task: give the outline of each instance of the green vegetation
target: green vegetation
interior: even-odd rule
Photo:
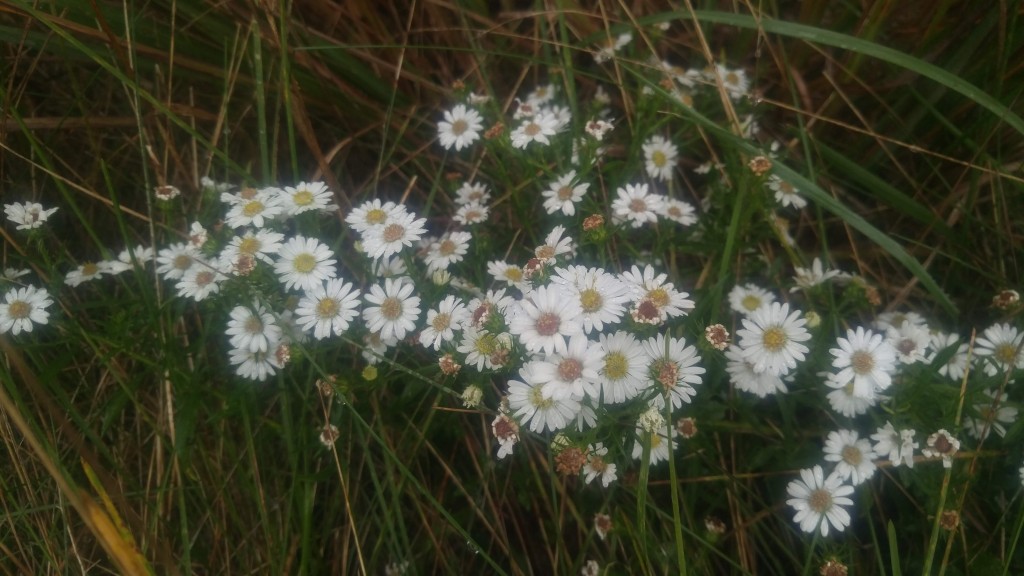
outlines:
[[[1,81],[0,241],[0,566],[4,573],[529,574],[847,574],[1015,574],[1024,571],[1024,426],[1017,417],[1024,352],[1020,310],[1024,192],[1020,2],[984,9],[958,2],[510,2],[269,2],[0,0]]]

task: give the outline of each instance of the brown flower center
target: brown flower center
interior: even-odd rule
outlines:
[[[535,324],[536,331],[543,336],[552,336],[558,333],[561,322],[561,318],[557,313],[547,312],[540,315]]]

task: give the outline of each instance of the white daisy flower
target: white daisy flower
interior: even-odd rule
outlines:
[[[596,63],[604,63],[612,59],[615,55],[618,52],[632,41],[632,34],[627,32],[619,35],[614,38],[609,37],[603,45],[599,46],[594,55],[594,59]]]
[[[4,268],[0,276],[0,283],[5,282],[13,282],[22,277],[29,274],[32,272],[28,269]]]
[[[705,373],[705,368],[696,365],[700,360],[695,347],[687,344],[684,338],[666,338],[664,334],[659,334],[643,342],[643,347],[650,360],[648,367],[648,384],[658,392],[650,401],[651,406],[660,409],[664,407],[665,398],[667,394],[673,409],[678,409],[685,403],[690,403],[696,391],[692,386],[702,384],[701,375]]]
[[[815,257],[810,268],[795,267],[795,273],[794,280],[797,285],[790,289],[790,292],[795,292],[802,289],[807,290],[824,283],[830,279],[840,275],[840,270],[824,270],[821,260],[817,257]]]
[[[227,246],[221,251],[220,256],[225,262],[229,262],[236,267],[240,258],[258,260],[268,264],[273,264],[273,259],[280,251],[285,236],[281,233],[266,229],[248,230],[242,235],[232,237]]]
[[[243,377],[254,380],[263,381],[269,376],[274,375],[282,366],[276,356],[276,351],[268,352],[260,352],[247,349],[232,349],[229,355],[230,364],[237,366],[236,373]]]
[[[464,231],[455,231],[444,234],[441,238],[430,244],[424,257],[428,272],[431,273],[447,269],[454,263],[460,262],[467,253],[472,234]]]
[[[518,336],[520,341],[528,351],[549,354],[565,349],[566,345],[565,338],[583,332],[580,306],[570,296],[564,288],[556,285],[538,287],[529,293],[520,303],[520,311],[509,320],[509,332]]]
[[[615,127],[612,123],[602,119],[588,121],[585,127],[585,132],[594,139],[599,142],[603,139],[606,134]]]
[[[653,135],[642,145],[645,161],[645,167],[649,176],[654,179],[664,181],[671,180],[673,170],[678,159],[678,149],[672,142],[667,140],[662,135]]]
[[[417,219],[414,213],[405,212],[393,216],[387,224],[366,231],[363,236],[363,250],[370,257],[374,259],[386,258],[398,253],[405,247],[411,247],[425,232],[426,219],[422,218]]]
[[[887,420],[886,425],[877,429],[876,433],[871,435],[871,439],[875,441],[874,450],[875,454],[880,457],[886,457],[893,465],[897,467],[904,463],[911,469],[914,465],[914,452],[918,447],[918,443],[913,441],[915,430],[906,429],[898,431]]]
[[[727,361],[726,370],[729,375],[730,381],[738,390],[756,395],[761,398],[778,393],[785,393],[789,390],[781,377],[766,371],[759,372],[755,371],[754,366],[744,355],[742,350],[734,345],[729,347],[725,354]]]
[[[821,466],[816,465],[812,468],[800,470],[801,479],[789,482],[787,492],[791,497],[786,503],[796,510],[794,520],[804,532],[812,533],[818,529],[824,538],[828,535],[830,525],[841,533],[851,523],[851,518],[845,507],[853,506],[853,501],[848,497],[855,491],[853,486],[843,484],[843,479],[835,472],[825,478]]]
[[[511,133],[511,138],[513,147],[519,149],[524,149],[532,142],[538,142],[545,145],[549,145],[550,141],[549,137],[557,134],[559,128],[560,122],[559,118],[549,112],[540,112],[525,121]]]
[[[576,170],[570,170],[569,172],[558,178],[547,187],[542,193],[544,200],[543,207],[549,215],[559,212],[566,216],[573,216],[576,212],[576,204],[580,202],[589,188],[589,183],[581,183],[576,181]]]
[[[199,257],[199,253],[195,249],[184,243],[175,243],[161,250],[157,254],[156,261],[157,265],[156,272],[161,275],[167,280],[176,280],[181,279],[185,272],[198,262],[202,261]]]
[[[8,219],[16,224],[16,230],[22,230],[35,229],[41,227],[58,208],[44,209],[41,204],[33,202],[26,202],[22,203],[13,203],[4,205],[4,211]]]
[[[369,331],[379,333],[382,339],[395,338],[399,340],[404,339],[407,333],[415,330],[415,323],[420,313],[420,297],[412,295],[414,288],[412,281],[406,278],[387,278],[383,288],[379,285],[373,285],[365,298],[371,305],[364,308],[362,315]]]
[[[601,386],[601,399],[604,404],[616,404],[625,402],[635,397],[646,385],[647,368],[649,360],[643,346],[632,333],[622,331],[618,331],[610,335],[600,333],[599,340],[602,364],[599,373],[599,382]]]
[[[630,271],[622,273],[621,278],[630,287],[635,305],[631,313],[635,321],[658,324],[670,318],[686,315],[694,306],[694,301],[688,299],[689,293],[675,290],[673,282],[666,282],[668,276],[664,273],[657,273],[651,265],[646,265],[642,271],[638,266],[633,265]]]
[[[925,360],[929,364],[933,364],[939,356],[944,354],[946,350],[955,346],[955,350],[945,363],[938,367],[938,372],[954,381],[960,381],[967,372],[969,365],[969,353],[970,349],[967,343],[961,343],[958,335],[949,333],[936,332],[932,335],[931,346],[932,351]]]
[[[942,457],[943,467],[948,469],[952,467],[952,459],[960,447],[960,441],[944,429],[940,430],[930,435],[926,442],[926,447],[922,449],[922,455],[929,458],[938,457]]]
[[[542,262],[546,262],[559,256],[567,254],[571,256],[575,252],[575,247],[572,238],[567,236],[563,237],[565,230],[564,226],[556,225],[545,239],[544,244],[535,248],[534,253],[537,259]]]
[[[176,284],[178,295],[183,298],[192,298],[196,301],[202,301],[212,294],[219,292],[220,285],[227,277],[220,265],[218,260],[207,262],[202,262],[192,266],[184,272],[181,278]]]
[[[387,338],[383,338],[379,332],[370,332],[363,336],[364,347],[360,354],[368,364],[373,365],[378,364],[388,351],[398,345],[398,339],[394,337]]]
[[[1016,421],[1018,414],[1017,408],[1005,404],[1006,400],[1005,394],[998,398],[995,390],[984,390],[985,400],[974,405],[974,410],[979,416],[965,418],[964,427],[969,434],[980,441],[985,439],[990,431],[995,431],[998,436],[1005,437],[1006,433],[1006,425],[1010,425]]]
[[[479,134],[483,127],[482,117],[477,111],[462,104],[458,104],[452,110],[444,112],[444,120],[438,123],[438,132],[441,145],[446,149],[454,147],[458,151],[469,147],[479,138]]]
[[[325,339],[333,334],[340,336],[349,329],[352,321],[358,314],[360,291],[351,284],[337,278],[331,278],[324,284],[315,285],[312,290],[307,290],[299,302],[296,310],[297,322],[305,332],[313,329],[313,334],[316,339]]]
[[[481,183],[465,182],[456,191],[455,203],[461,206],[464,205],[474,203],[481,205],[485,205],[491,200],[491,195],[486,185]]]
[[[841,337],[837,339],[838,348],[829,349],[834,358],[832,365],[840,371],[835,375],[838,382],[852,382],[855,396],[871,398],[879,391],[887,389],[891,383],[891,373],[895,370],[896,351],[882,336],[858,326],[855,330],[849,329],[845,338]]]
[[[273,218],[283,213],[284,209],[280,199],[281,189],[271,187],[260,190],[251,199],[232,205],[225,217],[225,222],[229,227],[234,228],[245,226],[252,226],[258,228],[264,227],[268,219]]]
[[[767,180],[767,185],[774,193],[775,200],[783,207],[791,206],[797,209],[802,209],[807,205],[807,201],[799,194],[799,190],[791,184],[773,173]]]
[[[502,459],[513,453],[514,446],[519,442],[519,426],[517,422],[503,412],[498,414],[492,423],[492,432],[499,444],[499,449],[497,455],[497,459]]]
[[[932,340],[931,334],[927,328],[909,323],[905,323],[898,328],[889,328],[886,332],[886,338],[895,351],[898,363],[903,364],[911,364],[925,359]]]
[[[13,288],[4,294],[4,299],[0,306],[0,334],[11,332],[14,336],[23,332],[31,332],[34,324],[46,325],[50,316],[47,310],[53,303],[46,289],[29,285],[18,288]]]
[[[854,386],[852,381],[839,381],[833,373],[819,373],[819,377],[823,378],[826,385],[834,390],[825,395],[833,411],[849,418],[864,414],[877,402],[879,396],[864,397],[856,395]]]
[[[554,84],[547,84],[536,87],[531,93],[527,95],[527,102],[536,107],[539,107],[552,101],[557,92],[557,86]]]
[[[84,282],[93,280],[99,278],[110,271],[108,267],[99,265],[103,263],[86,262],[80,265],[74,270],[67,273],[64,283],[72,287],[76,287]]]
[[[891,328],[899,328],[905,323],[910,323],[920,327],[927,327],[927,322],[923,317],[915,312],[906,312],[893,311],[880,314],[875,320],[873,324],[876,329],[880,331],[885,331]]]
[[[362,235],[369,230],[383,226],[390,221],[393,215],[400,212],[404,212],[404,207],[400,207],[393,202],[383,202],[377,199],[367,201],[356,207],[346,216],[345,221],[351,228]]]
[[[582,311],[583,330],[588,334],[595,331],[599,332],[603,330],[605,325],[618,323],[625,312],[625,307],[630,299],[630,287],[614,275],[602,269],[574,265],[566,268],[556,268],[551,278],[551,282],[565,287],[567,291],[575,297]]]
[[[509,409],[523,426],[529,426],[530,430],[539,433],[549,430],[553,432],[563,429],[574,420],[580,409],[580,403],[571,397],[557,399],[544,397],[541,386],[530,372],[530,365],[526,364],[520,371],[520,379],[509,379],[507,396]]]
[[[767,372],[781,377],[795,368],[798,361],[803,361],[809,348],[800,343],[809,340],[811,336],[804,327],[806,320],[800,317],[800,311],[790,313],[788,303],[782,304],[774,302],[742,318],[743,328],[737,331],[739,338],[739,345],[743,352],[743,357],[752,363],[756,372]]]
[[[585,483],[588,484],[595,479],[600,478],[602,486],[606,488],[617,479],[617,467],[615,463],[610,463],[606,461],[605,456],[607,456],[608,450],[601,442],[588,446],[587,453],[587,461],[581,470],[585,477]]]
[[[1022,349],[1022,341],[1024,335],[1008,324],[996,324],[985,329],[981,337],[976,338],[974,351],[977,356],[988,361],[984,366],[985,372],[990,375],[995,375],[1000,372],[1005,372],[1024,367],[1024,349]]]
[[[494,313],[500,314],[502,318],[501,323],[504,323],[504,315],[509,306],[513,304],[516,300],[511,296],[505,294],[505,288],[495,290],[489,290],[483,295],[476,297],[469,301],[467,308],[471,316],[468,322],[479,328],[487,323]]]
[[[690,204],[684,201],[673,198],[665,198],[663,207],[660,214],[666,218],[683,226],[689,226],[694,224],[698,221],[695,208]]]
[[[419,340],[424,347],[439,350],[442,342],[451,342],[455,336],[455,330],[462,330],[463,324],[470,319],[470,313],[461,299],[453,295],[448,295],[438,304],[438,308],[428,311],[426,321],[427,327],[420,333]]]
[[[275,271],[287,290],[295,288],[305,291],[309,291],[336,275],[336,262],[333,252],[325,245],[315,238],[308,238],[298,234],[283,244],[278,252],[278,258],[274,265]]]
[[[226,333],[233,348],[265,353],[274,349],[282,338],[282,330],[277,324],[273,315],[259,302],[254,302],[252,306],[237,306],[232,309]]]
[[[333,211],[339,208],[331,202],[334,196],[323,182],[302,182],[294,187],[286,186],[280,194],[284,212],[290,215],[295,215],[310,211]]]
[[[646,182],[636,185],[628,184],[617,189],[615,199],[612,204],[612,214],[617,220],[628,221],[633,228],[639,228],[646,223],[656,223],[658,214],[664,210],[664,197],[660,195],[651,193]]]
[[[371,267],[371,271],[374,276],[378,278],[382,278],[404,276],[408,276],[407,267],[405,263],[399,256],[396,255],[391,257],[373,261]]]
[[[729,297],[730,307],[737,313],[746,315],[754,312],[770,304],[775,301],[775,296],[770,292],[758,286],[749,284],[735,286],[730,292]]]
[[[850,480],[854,487],[869,479],[874,475],[876,467],[873,461],[875,456],[870,443],[867,439],[860,439],[856,431],[848,430],[831,431],[826,440],[824,451],[824,459],[829,462],[836,462],[835,472],[844,480]]]
[[[508,356],[512,346],[511,336],[506,333],[495,334],[468,323],[463,326],[462,338],[457,347],[458,352],[466,355],[465,364],[474,366],[477,371],[500,369],[507,364]]]
[[[489,208],[482,204],[473,202],[460,206],[453,218],[458,223],[468,226],[482,223],[487,221],[489,217]]]
[[[532,374],[542,386],[544,396],[559,399],[565,396],[571,396],[577,400],[582,400],[585,395],[594,399],[598,398],[599,371],[602,364],[602,351],[595,343],[588,340],[586,336],[581,333],[571,336],[565,349],[546,356],[542,359],[531,362]]]
[[[498,281],[503,282],[516,287],[521,291],[528,291],[528,281],[522,267],[502,261],[494,260],[496,261],[489,261],[487,265],[488,273]]]
[[[650,448],[648,461],[649,465],[653,466],[663,461],[667,461],[677,447],[677,432],[675,427],[671,428],[671,441],[663,427],[657,428],[657,432],[649,432],[642,426],[637,426],[635,433],[635,440],[631,455],[634,460],[639,460],[643,457],[644,445],[650,442]]]

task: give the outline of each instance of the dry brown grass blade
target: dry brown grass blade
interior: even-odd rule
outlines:
[[[37,458],[54,480],[60,490],[79,514],[85,524],[123,574],[149,574],[154,573],[148,562],[131,543],[123,537],[106,511],[96,503],[88,493],[78,488],[51,457],[51,452],[36,434],[5,389],[0,386],[0,406],[23,436]],[[132,510],[111,475],[98,466],[99,461],[93,452],[86,447],[82,438],[44,390],[18,350],[4,337],[0,335],[0,347],[22,379],[22,384],[58,425],[62,435],[69,439],[84,461],[92,463],[91,467],[101,478],[107,492],[118,501],[118,507],[128,513]],[[172,563],[166,562],[166,566],[171,573],[176,573]]]

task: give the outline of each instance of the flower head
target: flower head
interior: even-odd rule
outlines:
[[[462,104],[458,104],[452,110],[444,112],[444,120],[438,123],[438,132],[441,145],[448,150],[453,147],[458,151],[467,148],[479,138],[479,134],[483,127],[482,118],[477,111]]]
[[[790,313],[788,304],[773,303],[753,312],[742,320],[743,328],[737,331],[740,346],[744,358],[751,362],[755,372],[766,372],[778,376],[784,375],[796,367],[798,361],[802,361],[808,351],[807,347],[800,343],[810,339],[810,335],[804,327],[806,322],[797,310]]]
[[[15,335],[33,330],[33,324],[48,324],[49,314],[47,310],[53,303],[48,293],[45,289],[29,285],[24,287],[11,289],[4,294],[4,299],[0,306],[0,335],[9,331]]]
[[[48,209],[44,209],[41,204],[33,202],[25,202],[23,203],[13,203],[4,205],[4,211],[8,219],[16,224],[16,229],[21,230],[40,228],[54,212],[58,211],[57,207]]]
[[[851,517],[845,507],[852,506],[853,502],[848,496],[854,492],[853,486],[843,484],[843,479],[839,474],[833,473],[825,477],[821,467],[816,464],[813,468],[800,470],[801,479],[790,482],[786,490],[791,497],[787,502],[796,512],[793,520],[800,525],[801,530],[811,533],[818,529],[823,537],[828,535],[830,525],[840,533],[851,523]]]

